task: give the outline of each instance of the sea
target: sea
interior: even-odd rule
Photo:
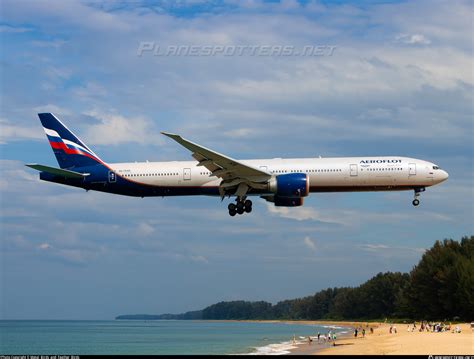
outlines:
[[[80,355],[95,354],[161,355],[193,354],[240,354],[271,355],[288,354],[299,345],[309,344],[308,336],[313,337],[313,344],[317,341],[315,337],[319,331],[324,336],[330,330],[339,334],[345,334],[349,329],[337,326],[286,323],[280,322],[206,321],[176,320],[120,320],[102,321],[70,320],[3,320],[0,324],[0,355],[19,354]]]

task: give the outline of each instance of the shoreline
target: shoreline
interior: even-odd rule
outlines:
[[[204,320],[210,322],[256,323],[281,324],[311,326],[317,325],[326,329],[321,331],[321,336],[325,335],[330,331],[336,331],[337,337],[336,343],[340,339],[350,337],[354,325],[361,325],[361,322],[345,321],[338,322],[329,320]],[[291,334],[288,340],[273,343],[255,348],[256,352],[248,353],[251,355],[267,354],[265,350],[268,347],[279,347],[282,352],[276,355],[305,355],[318,353],[322,350],[328,348],[332,345],[332,341],[328,342],[324,342],[322,338],[319,344],[317,340],[316,331],[309,335],[314,340],[309,344],[307,340],[308,336],[303,337],[299,336],[296,338],[296,342],[292,342]]]
[[[315,355],[322,354],[323,351],[330,349],[333,345],[334,341],[330,341],[328,342],[322,339],[318,342],[316,338],[314,337],[312,342],[297,343],[296,348],[291,349],[289,355]],[[354,322],[345,322],[315,321],[311,321],[306,324],[314,324],[321,325],[325,327],[330,330],[335,328],[336,334],[336,344],[341,340],[346,339],[351,337],[353,328],[350,324],[354,324]],[[322,335],[327,333],[321,333]]]
[[[408,331],[408,323],[390,323],[357,321],[305,320],[231,320],[236,322],[282,323],[304,325],[321,325],[339,327],[335,346],[325,342],[319,343],[313,339],[311,343],[299,339],[296,344],[291,344],[292,348],[287,349],[289,355],[410,355],[474,355],[474,330],[469,323],[452,324],[451,331],[439,332],[419,332],[420,322],[416,323],[417,328],[413,331]],[[357,327],[363,328],[367,331],[364,338],[360,333],[355,339],[353,330]],[[397,333],[390,333],[390,325],[394,325],[397,329]],[[452,329],[458,325],[462,333],[453,333]],[[340,331],[348,332],[340,335]],[[370,332],[371,326],[375,332]]]

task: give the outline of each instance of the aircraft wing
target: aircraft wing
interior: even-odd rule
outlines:
[[[185,139],[178,135],[164,132],[161,133],[171,138],[192,152],[192,156],[199,162],[197,166],[203,166],[211,172],[211,176],[215,176],[224,179],[221,186],[228,187],[238,186],[241,183],[245,183],[250,187],[256,187],[258,183],[266,182],[271,178],[271,174],[262,170],[248,165],[229,157],[204,147]],[[241,191],[244,191],[243,187]]]

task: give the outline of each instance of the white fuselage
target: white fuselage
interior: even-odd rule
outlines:
[[[240,162],[265,171],[275,176],[290,173],[304,173],[309,176],[310,192],[359,191],[384,190],[400,190],[427,187],[440,183],[448,178],[448,174],[433,163],[413,158],[391,156],[389,157],[351,157],[329,158],[264,159],[250,160],[240,160]],[[171,162],[146,162],[109,164],[116,174],[138,184],[168,187],[218,187],[222,180],[212,175],[205,167],[197,166],[198,162],[194,161],[173,161]]]

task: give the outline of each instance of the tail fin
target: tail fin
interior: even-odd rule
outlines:
[[[69,169],[77,167],[84,167],[98,164],[103,164],[103,161],[76,136],[58,119],[51,113],[40,113],[38,115],[51,146],[59,164],[60,168],[64,168]]]

